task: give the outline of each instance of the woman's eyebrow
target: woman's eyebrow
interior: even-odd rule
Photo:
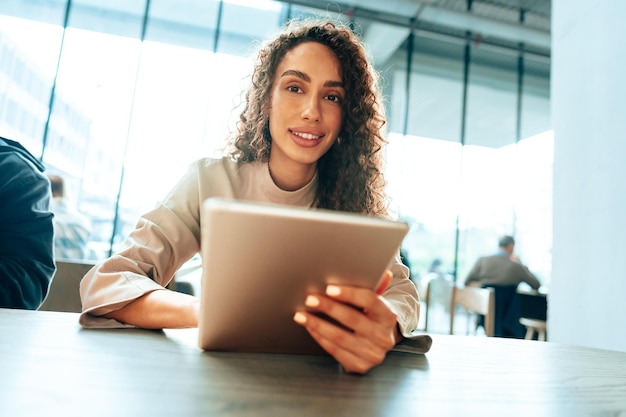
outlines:
[[[292,69],[288,69],[281,74],[281,78],[289,75],[294,76],[303,80],[307,82],[311,82],[311,79],[309,75],[301,71]],[[343,88],[343,83],[344,82],[340,81],[329,80],[324,83],[324,86],[329,87],[339,87]]]

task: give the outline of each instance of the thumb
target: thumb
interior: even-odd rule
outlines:
[[[380,295],[383,294],[389,285],[393,276],[392,272],[390,270],[386,270],[383,274],[376,289],[376,293]]]

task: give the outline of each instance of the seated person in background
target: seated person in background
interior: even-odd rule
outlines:
[[[55,255],[56,259],[74,259],[78,260],[87,259],[89,256],[88,244],[91,233],[91,223],[88,218],[76,210],[72,208],[66,198],[65,191],[65,182],[62,177],[55,175],[48,175],[51,184],[52,198],[50,209],[54,213],[55,249]]]
[[[201,227],[200,207],[208,197],[218,197],[346,211],[384,217],[387,213],[382,165],[385,120],[376,74],[360,41],[350,28],[338,22],[296,21],[259,51],[243,110],[226,158],[197,160],[159,207],[143,216],[119,253],[95,266],[81,281],[82,314],[79,320],[84,327],[133,326],[148,328],[198,327],[199,299],[164,288],[179,267],[199,251]],[[329,286],[324,293],[309,294],[304,303],[309,310],[294,312],[293,320],[305,328],[314,339],[349,372],[364,373],[384,360],[387,352],[416,329],[419,315],[419,299],[414,285],[408,278],[408,270],[398,258],[387,274],[393,279],[381,296],[371,289],[347,286]],[[424,351],[429,350],[431,338],[422,334],[413,340]],[[315,313],[323,313],[346,327],[339,326]]]
[[[50,189],[48,178],[43,174],[44,166],[17,142],[0,137],[0,308],[10,308],[37,309],[46,297],[51,279],[55,271],[53,251],[53,214],[49,211]]]
[[[515,239],[509,235],[499,238],[499,250],[496,254],[479,258],[465,279],[465,286],[493,287],[495,291],[496,310],[495,315],[495,336],[504,337],[524,338],[525,328],[519,323],[520,313],[519,297],[517,295],[517,286],[523,281],[535,289],[539,289],[540,281],[530,272],[526,266],[522,265],[518,257],[514,253]]]
[[[481,257],[477,260],[472,269],[467,276],[465,280],[465,285],[477,284],[480,286],[490,285],[509,286],[515,286],[524,281],[534,289],[540,288],[540,282],[519,259],[514,253],[515,241],[513,237],[507,235],[499,239],[499,251],[492,255]]]

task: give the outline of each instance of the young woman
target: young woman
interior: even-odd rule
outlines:
[[[199,299],[164,289],[177,269],[200,250],[200,208],[203,201],[212,196],[339,210],[386,217],[381,149],[385,142],[381,132],[385,121],[375,73],[358,38],[347,27],[327,21],[291,22],[279,36],[260,49],[236,135],[229,141],[230,155],[222,159],[203,159],[196,161],[159,207],[143,216],[120,252],[96,266],[85,276],[81,284],[82,309],[81,324],[86,327],[135,326],[145,328],[169,328],[196,327],[198,323]],[[371,290],[345,286],[329,286],[324,294],[310,294],[304,302],[309,310],[324,313],[353,331],[348,331],[307,312],[294,312],[294,320],[306,328],[313,338],[349,372],[364,373],[381,362],[389,350],[416,328],[419,312],[418,296],[404,266],[398,261],[388,273],[394,276],[382,297]]]

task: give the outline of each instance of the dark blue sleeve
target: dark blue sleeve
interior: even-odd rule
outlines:
[[[50,195],[50,187],[48,178],[22,157],[12,152],[1,152],[0,157],[0,308],[13,308],[37,309],[46,297],[55,268],[53,249],[53,214],[49,211]]]

